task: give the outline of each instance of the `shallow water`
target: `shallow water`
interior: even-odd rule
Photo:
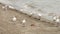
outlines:
[[[0,0],[1,3],[12,6],[16,9],[22,12],[27,14],[30,15],[34,16],[34,17],[38,16],[39,17],[38,13],[39,14],[43,15],[41,16],[51,21],[53,21],[53,16],[55,15],[47,16],[51,13],[56,14],[58,16],[60,16],[59,13],[60,15],[60,0]],[[22,8],[22,11],[21,10]],[[32,13],[33,14],[31,14],[31,13]],[[51,16],[52,16],[52,17],[51,18]]]

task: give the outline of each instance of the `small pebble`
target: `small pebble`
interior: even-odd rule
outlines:
[[[56,19],[56,22],[59,22],[60,20],[60,19]]]
[[[16,17],[12,17],[14,18],[11,20],[16,21],[17,20]]]
[[[3,9],[6,7],[2,6]]]
[[[25,11],[22,9],[20,9],[20,11]]]
[[[37,14],[40,16],[42,16],[42,14]]]
[[[15,8],[11,6],[7,6],[10,7],[8,8],[15,9]]]
[[[22,19],[22,23],[26,23],[26,22],[25,18],[23,21]]]
[[[31,26],[35,26],[35,24],[31,24]]]

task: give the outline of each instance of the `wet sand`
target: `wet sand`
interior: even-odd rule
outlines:
[[[22,13],[17,11],[18,10],[13,10],[8,8],[7,10],[3,9],[1,4],[0,7],[0,34],[60,34],[60,27],[54,27],[53,24],[45,23],[47,22],[42,22],[38,20],[28,16],[28,15]],[[11,20],[13,19],[13,15],[14,16],[16,17],[16,21]],[[25,18],[26,22],[24,23],[22,22]]]

